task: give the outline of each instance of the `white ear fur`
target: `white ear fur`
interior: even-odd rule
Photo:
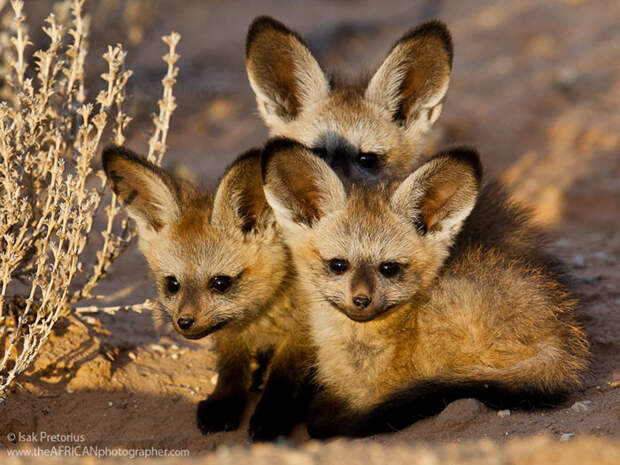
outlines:
[[[264,149],[268,158],[264,168],[264,190],[267,201],[275,213],[276,219],[282,228],[291,232],[297,232],[311,228],[313,224],[327,214],[344,208],[347,197],[344,186],[334,171],[322,160],[300,145],[292,142],[277,142]]]
[[[436,21],[423,24],[406,34],[392,49],[370,81],[365,93],[366,99],[384,107],[393,118],[401,122],[407,131],[427,132],[439,117],[442,108],[441,103],[447,92],[451,71],[452,45],[449,33],[445,25]]]
[[[215,194],[213,210],[211,218],[213,223],[227,226],[233,225],[247,233],[256,227],[260,227],[266,208],[266,204],[261,181],[260,150],[250,150],[238,158],[230,167],[220,182]]]
[[[160,229],[155,226],[151,219],[155,218],[163,226],[167,226],[171,224],[178,218],[180,211],[178,200],[167,187],[161,184],[151,184],[153,200],[148,202],[148,207],[152,213],[147,215],[144,210],[136,208],[132,205],[126,205],[127,214],[135,221],[139,235],[144,235]]]
[[[272,130],[276,129],[296,118],[304,109],[316,102],[328,97],[330,84],[315,58],[294,32],[290,31],[282,24],[270,18],[262,17],[254,21],[248,33],[246,51],[246,68],[250,84],[256,96],[258,109],[266,123]]]
[[[292,237],[311,228],[307,224],[295,220],[292,210],[288,208],[279,198],[279,197],[272,192],[269,186],[265,185],[263,187],[266,199],[274,214],[276,221],[287,237]]]
[[[141,158],[130,151],[121,147],[112,146],[106,149],[103,154],[103,161],[104,169],[111,187],[120,200],[124,204],[128,214],[136,223],[139,235],[151,234],[174,222],[180,212],[180,208],[176,184],[172,177],[159,167]]]
[[[391,206],[393,210],[417,226],[428,239],[444,246],[449,247],[476,204],[481,170],[477,156],[474,152],[460,151],[455,158],[449,153],[434,157],[419,168],[402,182],[391,197]]]

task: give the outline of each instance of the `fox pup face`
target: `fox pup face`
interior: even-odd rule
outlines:
[[[363,185],[345,186],[329,166],[302,146],[289,141],[276,141],[267,146],[263,171],[266,196],[292,250],[302,283],[314,300],[327,303],[353,320],[361,322],[371,320],[412,299],[432,283],[448,254],[453,240],[475,204],[481,175],[480,165],[476,152],[460,149],[436,155],[399,184]]]
[[[272,135],[293,139],[310,148],[323,159],[344,179],[354,180],[401,177],[410,172],[422,153],[425,136],[441,112],[442,101],[447,91],[452,64],[452,45],[450,35],[445,25],[436,21],[423,24],[404,35],[395,45],[366,86],[353,86],[330,82],[301,38],[282,24],[268,17],[259,17],[250,25],[246,46],[246,66],[250,84],[256,95],[258,108]]]
[[[157,282],[160,300],[170,315],[175,329],[184,336],[191,339],[203,337],[227,325],[239,324],[257,317],[281,286],[287,272],[287,250],[275,228],[275,221],[265,200],[260,179],[260,152],[254,151],[239,158],[228,170],[214,195],[201,192],[190,184],[176,180],[165,171],[121,147],[110,147],[103,152],[104,169],[112,188],[126,207],[129,216],[135,220],[141,249]]]

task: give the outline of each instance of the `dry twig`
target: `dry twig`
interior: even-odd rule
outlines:
[[[121,45],[110,46],[104,56],[108,69],[102,76],[106,87],[88,102],[84,81],[84,69],[88,46],[89,19],[83,14],[84,0],[70,0],[61,2],[71,14],[64,23],[51,14],[47,17],[43,30],[49,39],[48,48],[33,52],[34,70],[28,62],[25,50],[30,46],[22,0],[11,0],[12,20],[8,22],[6,14],[0,19],[0,70],[3,76],[0,85],[0,233],[0,401],[16,377],[31,365],[58,318],[73,311],[78,315],[100,311],[111,313],[124,309],[138,311],[155,306],[149,301],[126,307],[79,307],[79,301],[98,298],[92,292],[114,261],[126,248],[134,234],[126,219],[119,216],[120,210],[116,198],[103,195],[104,183],[102,173],[94,171],[93,163],[101,147],[104,131],[111,126],[113,142],[121,145],[125,140],[124,131],[131,119],[124,111],[125,87],[132,73],[124,69],[126,53]],[[149,155],[159,164],[165,152],[170,118],[175,106],[172,88],[178,73],[176,47],[180,37],[175,33],[163,38],[170,51],[163,57],[168,67],[163,83],[163,96],[159,103],[159,114],[154,118],[155,130],[149,144]],[[102,204],[107,220],[102,235],[103,241],[93,264],[80,262],[89,237],[93,234],[94,217]],[[82,284],[76,290],[76,277],[83,273]],[[120,233],[115,233],[115,224],[120,222]],[[94,176],[99,176],[100,183],[90,182]],[[6,2],[0,0],[0,16]]]

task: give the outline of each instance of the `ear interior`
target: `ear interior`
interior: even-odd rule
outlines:
[[[110,146],[104,150],[102,157],[104,170],[113,191],[125,206],[129,215],[138,223],[139,228],[147,227],[157,231],[175,219],[179,212],[178,188],[173,178],[161,168],[149,162],[127,149],[117,146]]]
[[[450,238],[457,234],[462,224],[473,208],[477,198],[482,172],[478,155],[475,151],[468,149],[458,149],[437,155],[424,164],[408,177],[397,189],[392,198],[392,205],[394,209],[405,216],[413,222],[423,234],[429,234]]]
[[[385,107],[395,120],[409,125],[413,120],[424,117],[430,126],[439,116],[440,104],[447,91],[451,71],[453,50],[451,38],[447,27],[439,21],[432,21],[421,25],[409,32],[396,43],[369,83],[365,95],[367,99]]]
[[[420,221],[425,231],[436,232],[441,226],[441,222],[460,208],[467,199],[463,199],[463,173],[459,172],[449,172],[447,173],[439,173],[429,180],[425,196],[421,200],[420,208],[421,214]]]
[[[268,124],[276,124],[282,121],[286,122],[296,118],[303,108],[315,101],[325,98],[328,94],[328,82],[318,63],[300,37],[281,23],[269,17],[263,16],[254,20],[248,32],[246,46],[246,68],[251,86],[256,95],[259,110]]]
[[[325,215],[343,207],[346,201],[346,193],[343,185],[334,171],[323,161],[302,145],[286,139],[276,139],[267,144],[264,152],[263,167],[264,188],[269,202],[280,220],[307,226],[311,226]]]
[[[228,169],[221,181],[216,192],[212,217],[213,222],[221,224],[233,224],[244,232],[248,232],[260,226],[262,220],[268,207],[263,191],[261,177],[261,150],[251,150],[238,158]]]

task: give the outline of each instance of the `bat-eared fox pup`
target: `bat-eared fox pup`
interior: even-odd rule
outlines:
[[[264,196],[261,179],[260,150],[251,151],[237,159],[222,178],[215,194],[202,192],[189,183],[174,178],[165,171],[124,148],[112,146],[103,151],[103,164],[109,183],[136,223],[139,245],[157,282],[160,300],[169,314],[176,330],[186,338],[195,339],[214,333],[218,358],[219,377],[214,392],[198,406],[198,426],[204,433],[238,428],[250,390],[265,381],[262,397],[250,421],[250,433],[255,440],[268,440],[287,433],[303,413],[304,385],[311,362],[303,323],[287,291],[294,273],[287,248]]]
[[[370,179],[386,176],[391,178],[410,173],[423,151],[425,136],[440,114],[443,100],[448,88],[452,61],[452,43],[447,27],[438,21],[425,23],[410,31],[397,42],[369,81],[349,84],[335,78],[328,79],[304,42],[298,35],[274,19],[262,16],[256,19],[249,28],[246,45],[246,66],[250,84],[256,95],[258,109],[270,130],[270,135],[293,139],[311,148],[343,177],[351,179]]]
[[[422,417],[439,412],[449,401],[462,397],[475,397],[496,408],[549,404],[578,385],[588,359],[588,343],[575,318],[576,302],[558,274],[496,248],[458,242],[462,225],[476,204],[482,172],[477,153],[465,148],[437,154],[401,182],[366,184],[345,184],[323,160],[295,141],[277,140],[267,145],[263,157],[264,190],[293,256],[303,301],[308,305],[310,330],[317,349],[317,381],[324,387],[315,397],[309,410],[308,427],[311,435],[319,437],[337,434],[362,435],[404,426]]]
[[[270,130],[270,135],[294,140],[306,146],[332,167],[343,180],[354,181],[402,180],[420,163],[426,135],[439,116],[450,79],[453,51],[451,36],[446,26],[437,20],[424,23],[406,33],[393,47],[372,77],[352,84],[336,78],[328,79],[300,36],[276,20],[263,16],[254,20],[249,29],[246,44],[246,68],[251,86],[255,94],[259,111]],[[529,223],[527,212],[510,201],[504,189],[494,180],[481,186],[478,201],[465,223],[457,241],[462,245],[474,243],[501,248],[504,253],[523,258],[554,273],[561,273],[561,265],[540,247],[546,239]]]

